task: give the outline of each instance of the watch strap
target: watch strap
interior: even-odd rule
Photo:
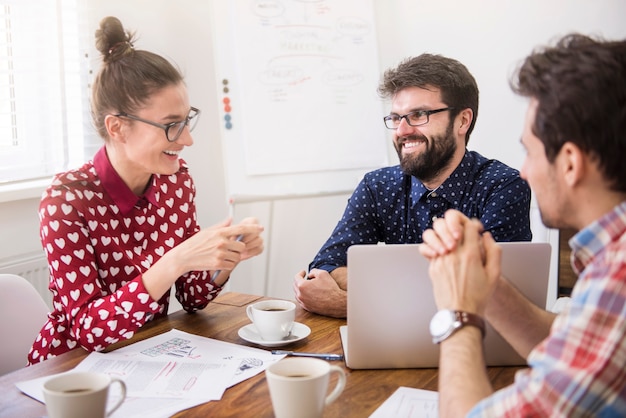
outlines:
[[[483,338],[485,337],[486,329],[485,322],[483,318],[478,315],[471,313],[463,311],[454,311],[457,319],[462,325],[457,328],[460,328],[464,326],[469,325],[474,326],[480,329],[482,337]]]
[[[464,311],[455,311],[451,311],[454,315],[454,321],[451,327],[445,334],[438,336],[433,336],[433,342],[438,344],[447,339],[457,331],[465,326],[474,326],[480,329],[482,337],[483,339],[486,332],[486,328],[484,319],[478,315]]]

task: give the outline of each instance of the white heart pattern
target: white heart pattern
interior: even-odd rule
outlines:
[[[195,189],[186,164],[182,159],[178,173],[167,176],[153,175],[151,184],[143,197],[135,201],[127,199],[133,195],[112,169],[103,147],[92,160],[79,169],[58,175],[42,197],[39,214],[42,244],[51,267],[51,288],[53,295],[53,311],[41,332],[46,332],[46,339],[39,336],[29,354],[29,363],[35,363],[70,350],[80,345],[89,350],[100,350],[117,341],[129,338],[147,321],[166,313],[169,300],[169,294],[157,301],[152,299],[144,287],[141,275],[162,257],[167,251],[198,231],[194,201]],[[190,272],[177,282],[184,306],[201,308],[214,298],[221,289],[202,285],[193,297],[186,296],[199,279],[211,276],[206,272]]]

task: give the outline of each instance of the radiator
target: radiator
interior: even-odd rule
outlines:
[[[0,273],[9,273],[18,275],[28,280],[36,289],[50,308],[52,305],[52,295],[48,289],[49,277],[49,272],[46,258],[43,254],[6,260],[0,263]]]

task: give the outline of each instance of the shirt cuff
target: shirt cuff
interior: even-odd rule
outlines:
[[[326,264],[326,265],[317,266],[313,267],[319,269],[324,270],[330,273],[341,266],[331,265]]]

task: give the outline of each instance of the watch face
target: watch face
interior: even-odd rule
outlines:
[[[440,310],[435,314],[431,320],[430,325],[430,331],[432,336],[436,337],[444,335],[450,331],[455,319],[454,312],[449,310]]]

